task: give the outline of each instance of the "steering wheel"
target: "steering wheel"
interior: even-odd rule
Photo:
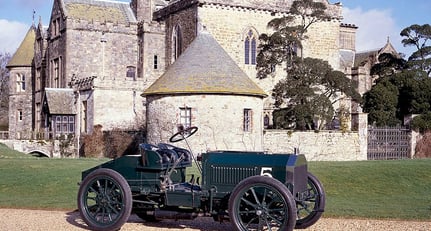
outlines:
[[[181,141],[193,135],[193,134],[197,132],[198,128],[198,127],[193,126],[188,128],[187,128],[174,134],[169,140],[169,141],[173,143],[176,142]]]

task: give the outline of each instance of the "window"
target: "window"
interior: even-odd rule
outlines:
[[[22,121],[23,119],[23,111],[22,110],[18,110],[17,115],[18,113],[17,117],[18,115],[18,121]]]
[[[62,134],[67,134],[74,133],[75,129],[75,123],[74,116],[68,116],[62,115],[64,116],[58,115],[53,117],[56,119],[52,120],[55,122],[55,132],[57,135]]]
[[[172,63],[179,57],[182,51],[182,34],[181,29],[179,25],[176,25],[172,33]]]
[[[17,88],[17,92],[25,92],[26,88],[26,86],[25,75],[21,73],[17,73],[19,74],[16,74]]]
[[[60,88],[61,67],[61,59],[59,58],[57,58],[51,61],[51,78],[52,82],[51,83],[51,87],[56,88]]]
[[[81,128],[80,128],[82,133],[87,133],[87,122],[88,114],[87,116],[88,108],[87,101],[82,101],[81,110]]]
[[[68,127],[70,133],[74,133],[75,129],[75,127],[74,116],[69,116],[68,121],[69,125],[69,129]]]
[[[270,120],[269,115],[266,114],[264,117],[264,128],[268,128],[270,124]]]
[[[184,108],[180,108],[180,125],[182,125],[184,129],[191,127],[191,108],[189,107],[182,107]]]
[[[60,32],[60,18],[55,18],[57,19],[53,19],[51,25],[51,36],[54,37],[59,36]]]
[[[40,103],[36,103],[35,112],[35,117],[36,127],[36,131],[38,131],[41,126],[41,105]]]
[[[154,69],[158,69],[158,56],[156,55],[154,55],[154,61],[153,65]]]
[[[130,78],[134,78],[132,79],[135,80],[136,67],[132,66],[128,66],[127,69],[126,77]]]
[[[270,67],[270,71],[271,73],[275,73],[276,71],[276,65],[274,64],[270,64],[271,66]]]
[[[254,65],[256,64],[256,55],[257,41],[255,33],[254,34],[252,30],[249,30],[247,35],[244,41],[245,57],[245,64],[249,64]]]
[[[300,47],[299,49],[298,44],[294,43],[292,43],[289,48],[291,50],[289,51],[292,56],[298,56],[298,55],[300,51]]]
[[[41,68],[37,68],[36,73],[36,77],[35,90],[36,92],[41,90]]]
[[[252,128],[252,110],[250,109],[244,109],[243,114],[244,115],[243,122],[243,130],[246,132],[250,132]]]

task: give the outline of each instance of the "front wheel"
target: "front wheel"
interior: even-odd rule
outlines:
[[[89,227],[92,230],[118,230],[129,218],[132,208],[132,196],[130,188],[124,177],[114,170],[101,168],[96,170],[88,175],[81,184],[78,193],[78,206],[81,217]]]
[[[324,189],[322,185],[318,179],[312,173],[308,173],[307,193],[307,197],[300,201],[297,201],[297,210],[298,216],[295,228],[298,229],[304,229],[314,224],[319,220],[321,216],[324,211],[325,205],[325,194]]]
[[[270,230],[291,231],[294,227],[296,219],[296,212],[295,201],[292,195],[285,185],[278,181],[270,177],[264,176],[252,176],[241,181],[234,189],[229,199],[229,215],[236,230],[244,231],[259,230]]]

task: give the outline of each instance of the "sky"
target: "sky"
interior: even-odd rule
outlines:
[[[427,0],[329,0],[330,3],[341,2],[343,6],[343,23],[355,24],[358,28],[356,49],[358,52],[381,48],[386,44],[388,38],[397,51],[406,54],[408,57],[414,49],[402,47],[400,34],[401,30],[413,24],[431,24],[431,1]],[[41,16],[43,25],[48,25],[51,9],[53,4],[53,0],[0,0],[0,52],[14,53],[18,47],[34,20],[36,26]],[[124,2],[129,2],[129,0],[120,0]]]

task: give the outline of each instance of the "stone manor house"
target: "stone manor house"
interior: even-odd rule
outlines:
[[[176,132],[179,126],[198,126],[200,130],[192,142],[202,150],[215,149],[266,150],[263,140],[264,130],[272,125],[272,106],[271,89],[282,77],[282,67],[271,77],[261,80],[257,79],[255,65],[260,33],[270,33],[267,24],[271,19],[286,15],[293,0],[133,0],[129,3],[105,0],[54,0],[48,26],[43,26],[41,18],[38,24],[31,27],[21,45],[8,64],[10,76],[9,139],[29,139],[38,136],[50,138],[65,134],[72,134],[76,137],[92,133],[94,126],[101,126],[104,131],[113,129],[132,130],[147,129],[147,143],[167,142],[170,135]],[[361,94],[371,88],[372,80],[369,71],[379,54],[386,52],[397,53],[389,42],[381,49],[360,53],[355,51],[355,40],[356,26],[342,23],[342,3],[331,4],[326,0],[314,0],[324,3],[333,19],[319,22],[310,27],[302,51],[305,56],[326,60],[334,69],[342,71],[358,82],[358,90]],[[352,112],[350,128],[356,129],[361,112],[361,108],[344,98],[338,106],[347,106]]]

